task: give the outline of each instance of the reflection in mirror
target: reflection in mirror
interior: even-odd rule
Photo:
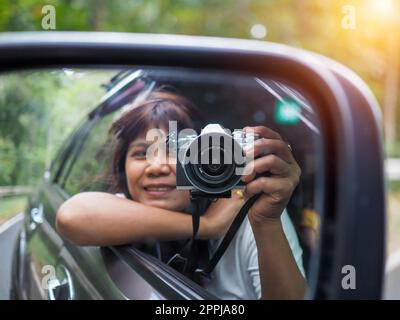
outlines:
[[[106,269],[90,264],[90,256],[83,248],[130,244],[158,258],[222,299],[303,298],[310,278],[310,262],[316,251],[319,237],[320,217],[316,209],[315,185],[319,174],[320,144],[319,122],[314,110],[311,95],[284,81],[259,76],[165,68],[148,67],[119,70],[91,70],[69,69],[33,71],[2,75],[0,82],[0,131],[0,185],[39,184],[31,198],[44,204],[45,218],[53,230],[65,240],[74,260],[85,261],[80,272],[84,274],[92,268]],[[44,246],[55,258],[58,254],[52,243],[53,237],[39,236],[32,242],[31,257],[42,267],[50,257],[39,255]],[[79,279],[73,277],[76,289],[85,290]],[[246,204],[242,221],[237,214]],[[224,238],[228,231],[234,235],[231,239]],[[94,288],[99,279],[89,280]],[[216,259],[215,252],[221,253],[220,259]]]

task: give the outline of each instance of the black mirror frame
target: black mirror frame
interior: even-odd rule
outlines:
[[[323,173],[320,177],[318,193],[319,202],[317,208],[323,217],[319,252],[313,257],[311,271],[316,275],[309,283],[308,299],[381,299],[385,250],[385,197],[382,142],[378,105],[363,82],[348,69],[324,57],[282,45],[250,40],[226,39],[187,36],[111,33],[53,32],[34,32],[30,33],[12,33],[0,35],[0,73],[28,69],[60,67],[110,67],[136,65],[147,66],[181,67],[245,73],[272,77],[293,83],[312,96],[319,108],[315,110],[321,120],[322,144],[323,155],[319,164]],[[357,290],[346,290],[342,288],[342,268],[346,264],[356,268]]]

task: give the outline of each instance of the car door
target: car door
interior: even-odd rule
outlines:
[[[58,204],[57,208],[66,200],[71,196],[82,191],[99,191],[104,189],[103,186],[106,176],[100,176],[102,173],[107,174],[107,162],[109,154],[105,148],[101,149],[107,138],[107,130],[104,129],[112,119],[111,117],[101,119],[88,117],[84,125],[84,133],[79,137],[79,141],[75,141],[76,146],[73,151],[68,154],[68,158],[65,162],[62,169],[58,174],[57,180],[57,184],[60,190],[63,194],[63,199]],[[58,258],[54,265],[55,269],[55,279],[50,284],[51,299],[103,299],[105,292],[102,288],[104,286],[109,286],[104,279],[99,276],[98,263],[98,248],[86,247],[78,247],[64,240],[64,244],[60,249]],[[119,297],[117,292],[107,297],[112,298]]]
[[[50,170],[45,172],[42,181],[35,189],[32,195],[30,196],[25,214],[24,227],[20,241],[26,242],[25,256],[20,266],[22,269],[22,274],[19,280],[21,296],[28,299],[48,299],[48,281],[54,278],[57,261],[60,252],[63,245],[63,240],[56,231],[55,221],[57,208],[65,199],[65,194],[58,184],[57,176],[58,176],[62,167],[67,165],[68,161],[68,156],[74,152],[77,143],[86,132],[85,126],[82,126],[68,139],[54,161]]]
[[[72,299],[77,295],[73,292],[77,290],[83,298],[100,298],[99,294],[91,288],[85,278],[79,278],[86,288],[80,291],[80,286],[76,285],[73,290],[69,272],[63,264],[58,261],[60,257],[72,263],[73,259],[70,255],[66,255],[66,250],[61,250],[64,246],[64,241],[56,231],[56,214],[59,207],[69,196],[65,189],[66,184],[70,194],[74,194],[78,190],[84,189],[83,185],[75,185],[74,175],[67,181],[73,167],[77,161],[77,166],[74,172],[79,172],[81,162],[77,160],[92,129],[98,119],[89,114],[65,142],[53,161],[49,170],[44,173],[43,179],[30,197],[28,207],[26,211],[24,229],[19,239],[20,245],[24,246],[24,257],[19,264],[22,273],[18,278],[19,296],[28,299]],[[116,89],[114,92],[109,92],[103,99],[103,103],[109,99],[113,100]],[[101,189],[100,185],[95,186],[92,180],[87,186],[94,189]],[[91,163],[89,172],[92,173],[97,167],[95,163]],[[137,74],[128,78],[132,81],[136,78]],[[123,104],[123,98],[117,101]],[[135,94],[131,90],[128,94]]]

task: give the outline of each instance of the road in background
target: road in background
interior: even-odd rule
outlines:
[[[14,245],[17,235],[21,228],[23,219],[23,214],[21,213],[4,223],[0,227],[0,251],[1,255],[0,272],[0,300],[5,300],[9,299],[9,295],[11,280],[11,268],[13,249]]]

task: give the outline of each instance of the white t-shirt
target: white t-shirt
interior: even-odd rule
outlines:
[[[229,246],[211,274],[211,281],[205,284],[206,289],[220,299],[237,299],[252,300],[261,298],[261,288],[257,249],[253,232],[248,218],[246,217]],[[296,232],[290,219],[285,209],[281,217],[283,229],[298,267],[303,276],[305,275],[302,258],[302,252]],[[213,244],[215,249],[221,240]]]

